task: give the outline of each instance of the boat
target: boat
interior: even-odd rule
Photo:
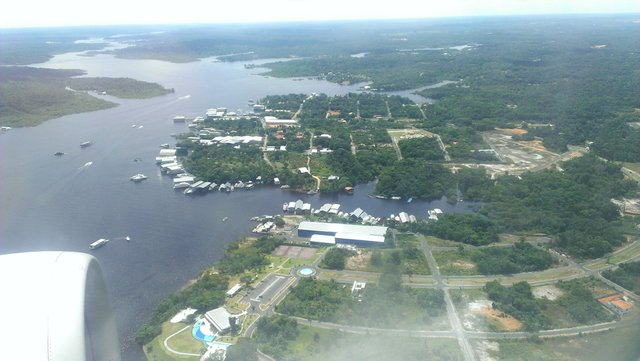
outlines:
[[[65,154],[64,152],[58,152],[54,153],[54,156],[61,156]]]
[[[226,222],[229,218],[230,217],[225,217],[221,220],[224,222]]]
[[[411,203],[413,199],[411,196],[408,200],[407,198],[407,203]]]
[[[183,192],[183,194],[188,195],[193,194],[195,190],[195,189],[190,186],[191,187],[186,188]]]
[[[394,196],[390,198],[393,200],[399,200],[402,198],[399,196]]]
[[[170,147],[169,143],[164,143],[160,145],[160,148],[164,149],[168,149]]]
[[[148,178],[148,177],[143,174],[137,174],[131,177],[130,176],[130,180],[136,182],[140,182]]]
[[[81,149],[82,148],[85,148],[91,145],[92,145],[92,141],[87,141],[80,144]]]
[[[107,239],[101,238],[94,242],[89,245],[90,248],[92,249],[96,249],[103,246],[110,241]]]
[[[172,187],[175,189],[182,189],[187,188],[191,186],[191,184],[187,182],[181,182],[176,184]]]

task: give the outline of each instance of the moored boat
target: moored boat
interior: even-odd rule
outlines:
[[[148,178],[148,177],[143,174],[137,174],[131,177],[130,176],[130,180],[136,182],[140,182]]]

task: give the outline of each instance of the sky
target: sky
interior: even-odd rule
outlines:
[[[0,28],[91,25],[214,23],[305,21],[322,20],[426,18],[440,17],[540,14],[628,13],[640,13],[640,0],[434,0],[241,0],[101,0],[5,0],[0,7]]]

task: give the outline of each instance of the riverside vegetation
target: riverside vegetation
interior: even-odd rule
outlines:
[[[147,98],[166,94],[172,91],[157,84],[126,78],[76,78],[86,73],[79,70],[61,70],[26,67],[0,67],[0,125],[13,127],[34,126],[44,121],[66,115],[103,109],[117,106],[117,104],[91,96],[85,91],[92,91],[103,92],[121,98]]]

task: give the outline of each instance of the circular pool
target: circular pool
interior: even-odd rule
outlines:
[[[297,274],[303,277],[307,277],[312,276],[316,274],[316,270],[313,268],[308,267],[305,267],[298,269]]]

